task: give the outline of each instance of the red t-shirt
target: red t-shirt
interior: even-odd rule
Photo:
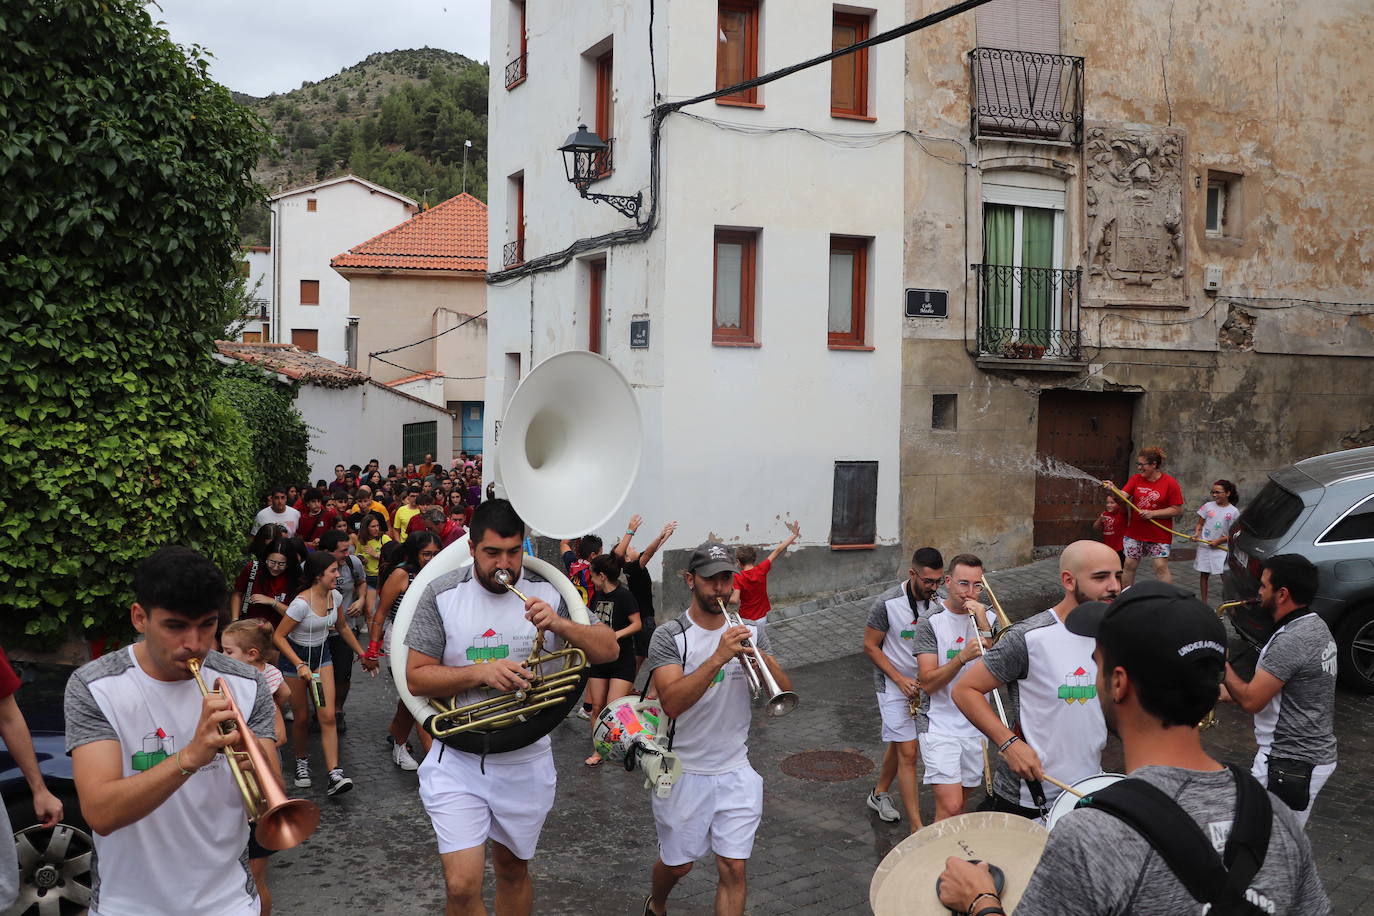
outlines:
[[[22,683],[10,665],[4,650],[0,647],[0,699],[8,698],[16,692]]]
[[[1163,473],[1158,480],[1149,483],[1143,475],[1137,474],[1131,477],[1122,489],[1139,510],[1158,510],[1182,505],[1184,500],[1180,485],[1175,479]],[[1154,519],[1158,524],[1167,527],[1169,531],[1163,530],[1148,520],[1141,518],[1137,512],[1131,512],[1129,521],[1124,532],[1125,536],[1141,542],[1156,543],[1171,543],[1173,519]]]
[[[1112,549],[1119,552],[1124,549],[1124,533],[1127,513],[1121,510],[1110,512],[1103,512],[1099,517],[1102,524],[1101,531],[1103,542]]]
[[[433,532],[434,530],[428,521],[424,518],[423,514],[416,514],[407,522],[406,531],[407,537],[418,532],[426,531]]]
[[[330,508],[324,508],[319,515],[313,516],[303,512],[298,523],[297,536],[308,543],[317,539],[333,527],[337,519],[336,513]]]
[[[765,559],[751,568],[736,574],[734,578],[734,588],[740,591],[740,602],[739,611],[741,618],[751,620],[764,618],[771,609],[767,588],[767,576],[771,566],[771,560]]]
[[[282,616],[273,606],[262,604],[250,604],[247,595],[243,594],[248,586],[248,582],[254,563],[250,561],[244,565],[234,582],[234,590],[242,596],[241,616],[247,618],[256,618],[268,620],[274,625],[280,621]],[[253,583],[252,593],[266,595],[284,604],[288,603],[287,592],[289,585],[285,572],[279,575],[271,575],[265,563],[259,563]]]

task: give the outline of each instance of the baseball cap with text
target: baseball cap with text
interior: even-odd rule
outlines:
[[[706,541],[697,547],[693,553],[688,566],[688,572],[696,576],[712,577],[724,572],[738,573],[740,571],[731,551],[723,544],[717,541]]]
[[[1087,602],[1076,607],[1065,621],[1065,627],[1074,634],[1095,638],[1106,653],[1131,674],[1157,683],[1178,682],[1202,677],[1219,682],[1226,658],[1226,629],[1216,613],[1187,590],[1168,583],[1153,581],[1138,584],[1124,591],[1112,602]]]

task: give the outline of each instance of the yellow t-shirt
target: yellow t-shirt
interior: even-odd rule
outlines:
[[[385,519],[387,524],[390,524],[391,514],[385,505],[373,499],[367,511],[377,513]],[[362,511],[360,504],[356,503],[347,510],[349,515],[353,515]]]
[[[408,507],[403,505],[396,510],[395,514],[393,527],[398,531],[398,541],[403,543],[406,539],[407,535],[406,527],[412,518],[419,514],[420,510],[418,507]]]
[[[362,550],[358,550],[364,566],[365,574],[370,577],[378,576],[381,549],[392,540],[388,535],[383,534],[379,539],[361,543]],[[367,553],[368,550],[376,552],[379,556],[375,559]]]

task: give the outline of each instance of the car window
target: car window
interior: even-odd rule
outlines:
[[[1317,540],[1318,544],[1374,539],[1374,497],[1370,497],[1351,510]]]
[[[1262,540],[1275,539],[1286,533],[1302,511],[1303,505],[1301,499],[1271,480],[1242,512],[1236,525],[1254,537]]]

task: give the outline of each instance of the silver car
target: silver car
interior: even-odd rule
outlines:
[[[1295,553],[1305,557],[1318,567],[1319,585],[1310,607],[1324,618],[1337,640],[1339,678],[1347,687],[1374,694],[1374,446],[1310,458],[1269,474],[1269,482],[1245,508],[1233,527],[1225,577],[1230,590],[1242,598],[1253,598],[1258,591],[1261,562],[1273,555]],[[1240,635],[1261,645],[1273,624],[1252,608],[1233,617]]]

